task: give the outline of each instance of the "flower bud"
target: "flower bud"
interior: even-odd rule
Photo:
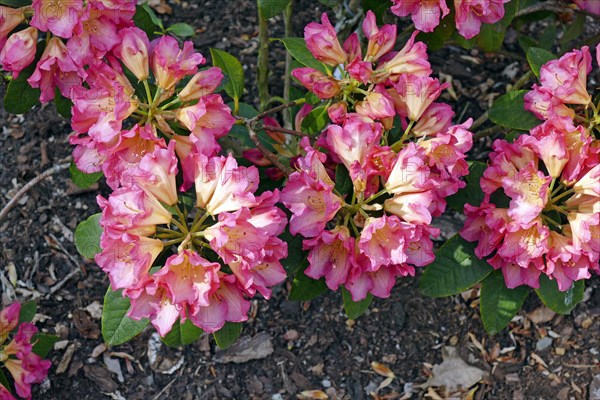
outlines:
[[[213,93],[220,84],[223,78],[223,72],[217,67],[212,67],[210,68],[196,73],[179,94],[179,98],[184,102],[192,101]]]
[[[13,73],[13,80],[18,77],[20,72],[32,63],[35,57],[37,38],[38,36],[37,29],[31,27],[24,30],[12,34],[8,39],[5,45],[0,52],[0,63],[3,69]]]
[[[121,60],[125,65],[140,81],[148,79],[149,75],[149,69],[148,54],[150,45],[146,33],[140,29],[135,27],[122,29],[120,33],[122,41],[114,50],[114,52]]]

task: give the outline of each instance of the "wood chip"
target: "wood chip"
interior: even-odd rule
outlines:
[[[243,363],[251,360],[262,359],[270,356],[273,352],[273,347],[270,335],[265,332],[261,332],[253,337],[247,336],[241,338],[233,345],[225,351],[218,351],[215,355],[215,361],[222,363]]]
[[[75,352],[79,346],[79,343],[75,342],[77,343],[72,343],[67,349],[64,354],[56,370],[56,374],[60,374],[65,373],[67,369],[70,362]]]

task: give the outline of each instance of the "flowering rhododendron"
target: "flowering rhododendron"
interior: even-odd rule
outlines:
[[[456,27],[459,33],[467,39],[470,39],[478,34],[482,23],[493,24],[504,18],[504,4],[511,0],[454,0],[454,14]],[[451,12],[444,0],[392,0],[394,4],[390,9],[396,16],[405,17],[411,14],[411,18],[417,29],[424,32],[431,32],[439,25],[441,20]]]
[[[295,161],[297,171],[291,174],[281,196],[282,203],[291,210],[290,233],[305,236],[304,249],[309,250],[306,275],[314,279],[324,277],[328,287],[333,290],[343,286],[350,292],[354,301],[362,300],[370,293],[379,297],[387,297],[398,276],[415,275],[414,267],[428,265],[434,258],[431,238],[440,232],[429,225],[433,218],[445,210],[445,197],[457,192],[465,184],[459,179],[468,173],[465,155],[472,145],[469,120],[464,125],[450,126],[451,109],[435,101],[446,86],[432,77],[424,43],[415,42],[414,34],[400,52],[392,53],[396,37],[395,25],[376,26],[374,13],[368,12],[362,27],[369,44],[364,57],[354,33],[340,46],[337,37],[331,36],[332,27],[324,15],[322,25],[314,23],[304,31],[307,47],[316,57],[338,70],[333,77],[307,67],[294,70],[292,74],[307,88],[323,99],[330,99],[335,104],[328,110],[332,122],[313,147],[306,137],[300,141],[305,154]],[[339,176],[341,170],[346,170],[352,183],[349,193],[341,192],[332,178]],[[321,45],[325,34],[330,47]],[[402,125],[394,127],[394,118],[399,118]]]
[[[520,136],[512,143],[497,139],[490,155],[490,163],[480,183],[486,196],[480,206],[465,205],[466,223],[460,234],[466,239],[479,242],[474,252],[480,258],[491,256],[488,261],[494,268],[502,270],[507,287],[513,288],[524,284],[538,289],[540,275],[544,274],[557,282],[559,290],[568,291],[574,281],[590,278],[592,272],[600,273],[599,261],[600,225],[600,142],[595,135],[599,123],[598,110],[586,88],[587,78],[592,69],[591,55],[588,46],[563,55],[560,59],[547,62],[540,70],[540,86],[534,85],[533,90],[525,96],[526,108],[545,121],[528,133]],[[500,207],[492,198],[498,190],[508,197],[508,206]]]
[[[21,303],[15,302],[0,311],[0,365],[5,368],[13,379],[17,395],[21,398],[31,399],[31,384],[41,383],[47,376],[51,363],[33,352],[33,346],[36,341],[34,336],[39,331],[31,322],[20,322]],[[0,381],[0,398],[8,400],[16,398],[11,393],[10,388],[6,387]]]

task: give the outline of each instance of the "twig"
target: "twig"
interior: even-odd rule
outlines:
[[[246,125],[249,132],[249,136],[254,143],[258,149],[272,164],[278,168],[288,177],[292,172],[291,168],[286,167],[279,161],[278,157],[267,149],[265,147],[260,141],[251,123],[246,124]]]
[[[290,52],[286,52],[285,65],[284,85],[283,96],[284,99],[289,99],[290,90],[291,84],[291,70],[292,58]],[[290,0],[287,6],[284,11],[284,21],[285,37],[288,38],[293,36],[293,26],[292,22],[294,1]],[[283,114],[284,127],[288,128],[292,128],[292,115],[291,110],[287,109],[289,110]]]
[[[79,272],[81,271],[81,265],[75,257],[70,254],[62,244],[53,234],[47,235],[53,240],[58,248],[68,259],[72,264],[73,270],[68,274],[60,281],[51,288],[49,293],[46,295],[46,299],[50,298],[50,296],[57,292],[60,289],[72,278]]]
[[[279,132],[301,137],[308,136],[303,133],[298,131],[293,130],[279,127],[273,126],[264,125],[263,128],[265,130],[277,132]]]
[[[257,82],[259,102],[260,103],[259,107],[262,112],[267,107],[269,100],[269,86],[268,82],[269,68],[269,41],[268,22],[260,10],[260,5],[258,8],[259,32],[259,43],[257,67]]]
[[[168,390],[172,385],[179,377],[180,376],[176,376],[152,399],[154,400],[158,400],[162,394]]]
[[[4,206],[0,212],[0,221],[5,217],[14,206],[21,197],[34,186],[46,178],[52,175],[61,171],[69,168],[70,164],[66,163],[57,165],[47,170],[30,181],[19,190],[8,203]]]
[[[254,121],[261,119],[266,116],[270,114],[275,113],[282,110],[304,103],[305,99],[299,99],[297,100],[282,104],[278,106],[262,112],[253,118],[251,119]]]

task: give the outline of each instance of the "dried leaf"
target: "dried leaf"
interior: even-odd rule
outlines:
[[[539,325],[540,324],[546,323],[552,320],[556,314],[556,313],[547,307],[542,306],[527,314],[527,317],[534,323]]]
[[[371,363],[371,368],[378,374],[385,377],[390,378],[394,378],[395,376],[394,374],[388,367],[381,363],[374,361],[372,362]]]
[[[302,391],[298,396],[299,399],[308,399],[325,400],[329,398],[327,394],[320,390],[308,390],[306,391]]]
[[[461,359],[456,348],[451,346],[447,346],[442,349],[443,363],[434,365],[432,377],[424,384],[425,387],[434,386],[445,386],[449,391],[453,392],[461,388],[466,389],[474,385],[487,375],[485,371],[470,365]]]

